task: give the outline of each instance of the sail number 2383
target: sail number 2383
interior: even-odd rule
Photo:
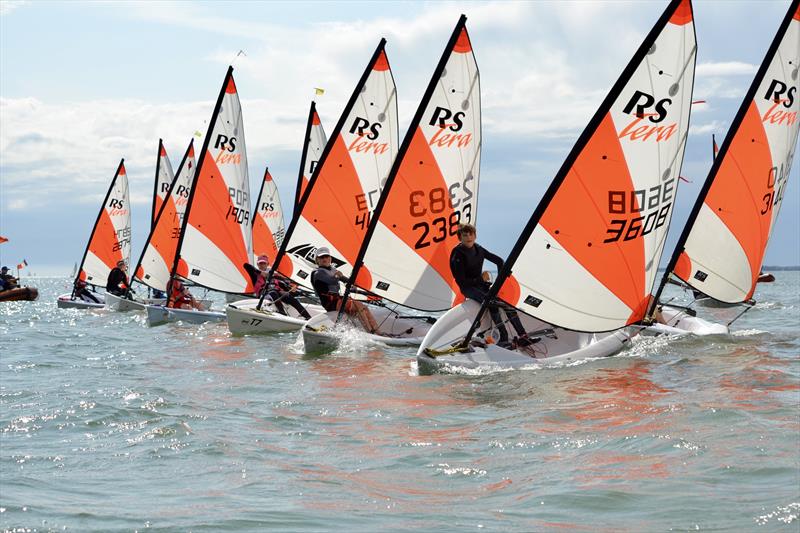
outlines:
[[[417,239],[414,245],[414,249],[421,249],[429,246],[433,243],[440,243],[444,241],[450,236],[456,235],[459,226],[462,222],[471,223],[473,218],[472,213],[472,199],[474,195],[468,183],[473,177],[469,177],[462,183],[454,183],[447,190],[443,187],[434,188],[427,191],[416,190],[409,193],[409,214],[415,218],[428,217],[438,214],[431,221],[419,221],[412,226]],[[459,188],[463,189],[463,196],[457,200],[456,192]]]

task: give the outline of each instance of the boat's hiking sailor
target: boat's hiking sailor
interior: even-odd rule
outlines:
[[[74,281],[74,298],[93,303],[101,303],[99,299],[90,291],[88,290],[87,285],[85,281],[79,278]]]
[[[124,260],[117,261],[116,267],[110,271],[107,280],[106,291],[114,295],[122,297],[126,296],[129,292],[129,283],[126,271],[127,266]]]
[[[340,281],[347,281],[346,277],[333,266],[330,251],[327,247],[319,247],[316,251],[316,261],[318,268],[311,273],[311,281],[316,294],[327,312],[339,310],[343,297],[339,294],[340,288]],[[349,298],[344,308],[346,313],[357,317],[366,331],[373,334],[378,332],[378,326],[372,314],[365,305]]]
[[[191,294],[186,286],[179,279],[173,279],[168,283],[167,290],[168,294],[167,307],[182,309],[191,309],[202,310],[202,307],[196,299]]]
[[[12,275],[8,273],[9,269],[4,265],[0,271],[0,291],[15,289],[18,285],[17,279]]]
[[[461,224],[458,230],[460,242],[450,253],[450,268],[455,280],[464,296],[481,304],[490,290],[489,272],[482,271],[484,258],[495,264],[499,271],[503,266],[503,260],[476,243],[476,228],[470,224]],[[500,337],[498,346],[510,349],[513,345],[509,340],[508,333],[501,318],[500,309],[504,311],[518,335],[514,340],[515,345],[521,347],[528,346],[531,342],[514,308],[500,301],[492,301],[487,306],[492,320],[498,330]]]
[[[304,306],[297,300],[293,293],[297,291],[297,286],[277,272],[273,273],[272,281],[268,284],[267,282],[269,271],[269,258],[265,255],[260,255],[257,260],[258,269],[246,262],[244,267],[250,276],[254,286],[255,295],[259,296],[266,291],[266,295],[271,299],[274,306],[279,313],[284,315],[288,315],[283,304],[285,303],[293,307],[304,319],[309,320],[311,316]]]

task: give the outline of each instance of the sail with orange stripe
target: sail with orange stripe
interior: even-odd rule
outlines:
[[[750,87],[721,147],[680,239],[667,271],[673,273],[692,287],[717,300],[728,303],[739,303],[749,300],[753,295],[768,242],[781,206],[798,138],[800,102],[798,87],[798,67],[800,63],[800,2],[794,0],[791,5]]]
[[[131,219],[128,180],[123,159],[119,164],[93,228],[86,250],[80,264],[78,278],[91,285],[105,286],[110,272],[121,260],[129,264],[131,249]]]
[[[297,181],[294,210],[296,212],[298,206],[305,188],[321,158],[324,149],[327,143],[327,139],[318,114],[316,110],[316,104],[312,101],[309,113],[303,151],[301,159],[300,174]]]
[[[273,261],[283,240],[285,230],[283,212],[277,187],[267,167],[255,206],[255,216],[253,222],[253,251],[255,256],[266,255]]]
[[[196,167],[193,140],[191,140],[178,168],[177,174],[168,187],[166,199],[156,215],[156,219],[152,230],[143,249],[142,255],[133,271],[135,280],[155,289],[165,291],[170,277],[170,272],[174,262],[182,221],[188,200],[189,193],[194,179]]]
[[[199,158],[195,179],[190,192],[178,243],[178,249],[171,273],[198,285],[223,292],[243,294],[253,292],[253,284],[243,265],[252,261],[252,219],[247,157],[241,106],[233,75],[233,68],[229,67],[214,110]]]
[[[642,43],[567,157],[515,245],[490,293],[539,319],[566,329],[590,332],[612,331],[641,320],[646,312],[669,225],[688,132],[696,53],[696,41],[690,0],[673,0]]]
[[[384,49],[385,42],[382,38],[326,145],[301,198],[297,213],[287,229],[287,235],[277,260],[278,270],[305,287],[311,288],[310,272],[317,267],[314,262],[316,247],[325,246],[330,248],[334,265],[345,275],[349,275],[360,248],[370,220],[370,214],[379,199],[382,186],[388,175],[398,149],[397,101],[395,84]]]
[[[364,245],[363,264],[371,276],[359,276],[359,286],[396,303],[425,311],[439,311],[448,309],[463,298],[450,272],[449,262],[450,252],[458,243],[457,231],[460,223],[476,223],[481,142],[481,112],[479,72],[465,24],[466,16],[461,16],[439,62],[407,133],[388,179]],[[368,278],[370,285],[362,285]]]
[[[155,225],[157,216],[165,199],[168,195],[169,189],[175,177],[170,160],[167,155],[162,139],[159,139],[158,155],[155,176],[154,191],[151,218],[151,230]]]

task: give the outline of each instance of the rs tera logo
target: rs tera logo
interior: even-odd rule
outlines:
[[[360,137],[364,137],[365,135],[364,131],[368,130],[370,134],[366,134],[366,138],[370,140],[374,140],[378,138],[382,125],[379,123],[371,123],[366,119],[357,116],[354,121],[350,129],[350,133],[354,133]]]
[[[637,90],[623,109],[623,113],[636,117],[618,134],[620,139],[627,137],[632,141],[640,141],[644,142],[651,138],[656,142],[667,140],[676,132],[678,126],[675,122],[665,125],[658,124],[667,117],[667,106],[673,102],[670,98],[665,98],[658,101],[650,94]],[[646,118],[652,124],[640,124]],[[652,107],[653,111],[646,112]]]

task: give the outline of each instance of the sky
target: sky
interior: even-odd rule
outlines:
[[[266,164],[277,181],[284,206],[292,204],[308,107],[314,98],[324,126],[330,133],[381,36],[387,39],[386,51],[397,85],[401,136],[406,129],[459,15],[464,12],[481,75],[483,144],[478,222],[478,241],[497,254],[506,255],[577,138],[668,2],[664,1],[412,2],[64,2],[0,0],[0,234],[10,240],[0,246],[0,263],[13,267],[26,258],[29,272],[45,275],[67,275],[81,258],[100,205],[119,162],[124,156],[130,182],[133,223],[133,261],[147,237],[158,141],[162,137],[175,169],[194,131],[205,131],[227,67],[231,62],[242,103],[252,191],[256,190]],[[711,134],[720,144],[788,7],[788,0],[741,2],[694,0],[698,53],[694,98],[707,103],[693,106],[690,133],[682,174],[689,182],[681,186],[665,253],[665,264],[711,164]],[[796,161],[765,260],[765,265],[800,265],[800,188]],[[324,88],[325,95],[315,96],[315,87]]]

